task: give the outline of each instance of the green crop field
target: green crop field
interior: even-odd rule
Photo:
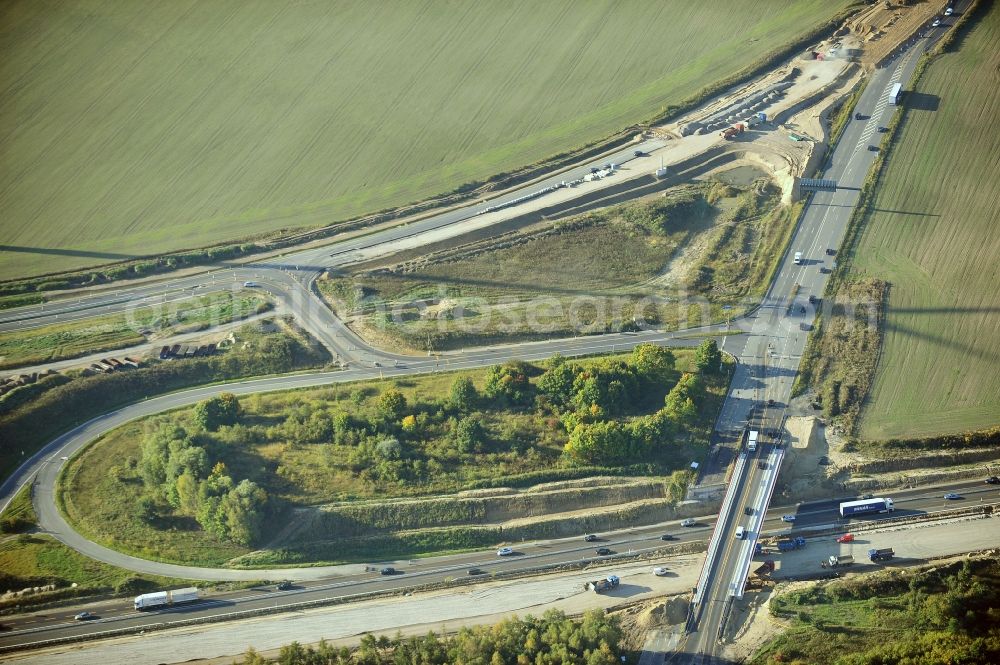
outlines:
[[[276,3],[269,0],[143,3],[14,0],[0,5],[0,115],[0,280],[63,270],[290,228],[313,226],[426,197],[578,147],[650,117],[737,72],[826,21],[849,4],[844,0],[669,2],[574,2],[570,0],[493,2]]]
[[[861,433],[866,438],[909,437],[985,427],[1000,422],[1000,238],[1000,192],[994,176],[1000,171],[1000,136],[995,130],[996,111],[1000,108],[1000,87],[996,73],[1000,67],[1000,7],[994,5],[982,10],[963,39],[930,66],[919,83],[916,95],[908,93],[907,103],[928,102],[908,111],[885,171],[867,225],[859,243],[856,269],[890,282],[884,347],[869,403],[863,414]]]

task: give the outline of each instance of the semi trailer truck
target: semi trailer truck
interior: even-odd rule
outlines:
[[[870,514],[889,513],[894,511],[894,504],[892,498],[872,498],[846,502],[842,502],[839,507],[841,517],[849,517]]]
[[[169,591],[163,591],[143,594],[134,598],[134,610],[143,610],[171,606],[183,603],[194,601],[199,598],[199,589],[192,587]]]

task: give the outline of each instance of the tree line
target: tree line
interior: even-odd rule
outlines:
[[[587,611],[580,620],[572,620],[560,611],[550,610],[539,617],[510,618],[495,625],[466,628],[451,636],[441,636],[432,631],[423,636],[407,637],[364,634],[358,648],[334,647],[322,641],[316,646],[303,646],[296,642],[282,648],[276,660],[265,658],[251,648],[244,656],[243,665],[444,665],[458,663],[465,665],[611,665],[620,664],[620,643],[622,632],[618,619],[597,609]]]

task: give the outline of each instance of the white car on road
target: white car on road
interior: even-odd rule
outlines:
[[[659,576],[666,576],[668,572],[667,567],[654,567],[653,570],[654,575]]]
[[[793,515],[782,515],[781,518],[782,521],[792,523],[790,522],[795,522],[797,516]]]
[[[688,518],[681,521],[680,524],[683,527],[691,527],[696,525],[696,520],[693,518]]]
[[[497,556],[509,556],[513,554],[514,550],[510,547],[503,547],[497,550]]]

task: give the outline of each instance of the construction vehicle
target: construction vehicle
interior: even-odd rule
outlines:
[[[767,560],[752,571],[752,574],[757,577],[763,577],[771,573],[775,570],[775,562],[772,560]]]
[[[785,552],[805,547],[806,543],[805,537],[799,537],[782,539],[777,541],[778,551]]]
[[[884,548],[880,549],[870,549],[868,552],[869,559],[873,562],[884,561],[892,559],[894,556],[894,552],[892,548]]]
[[[592,590],[596,593],[602,593],[613,589],[619,586],[620,582],[620,577],[613,575],[609,575],[607,578],[599,580],[588,582],[584,586],[585,590]]]
[[[839,555],[841,556],[831,555],[828,560],[829,567],[848,566],[854,564],[854,557],[851,555]]]
[[[850,517],[858,515],[888,513],[894,511],[894,501],[890,498],[875,498],[871,498],[840,503],[839,510],[841,517]]]
[[[134,610],[142,610],[176,605],[182,603],[198,600],[199,596],[199,590],[193,587],[170,591],[163,591],[143,594],[134,598]]]
[[[746,128],[746,123],[738,122],[721,132],[720,131],[720,136],[725,139],[731,139],[744,132]]]

